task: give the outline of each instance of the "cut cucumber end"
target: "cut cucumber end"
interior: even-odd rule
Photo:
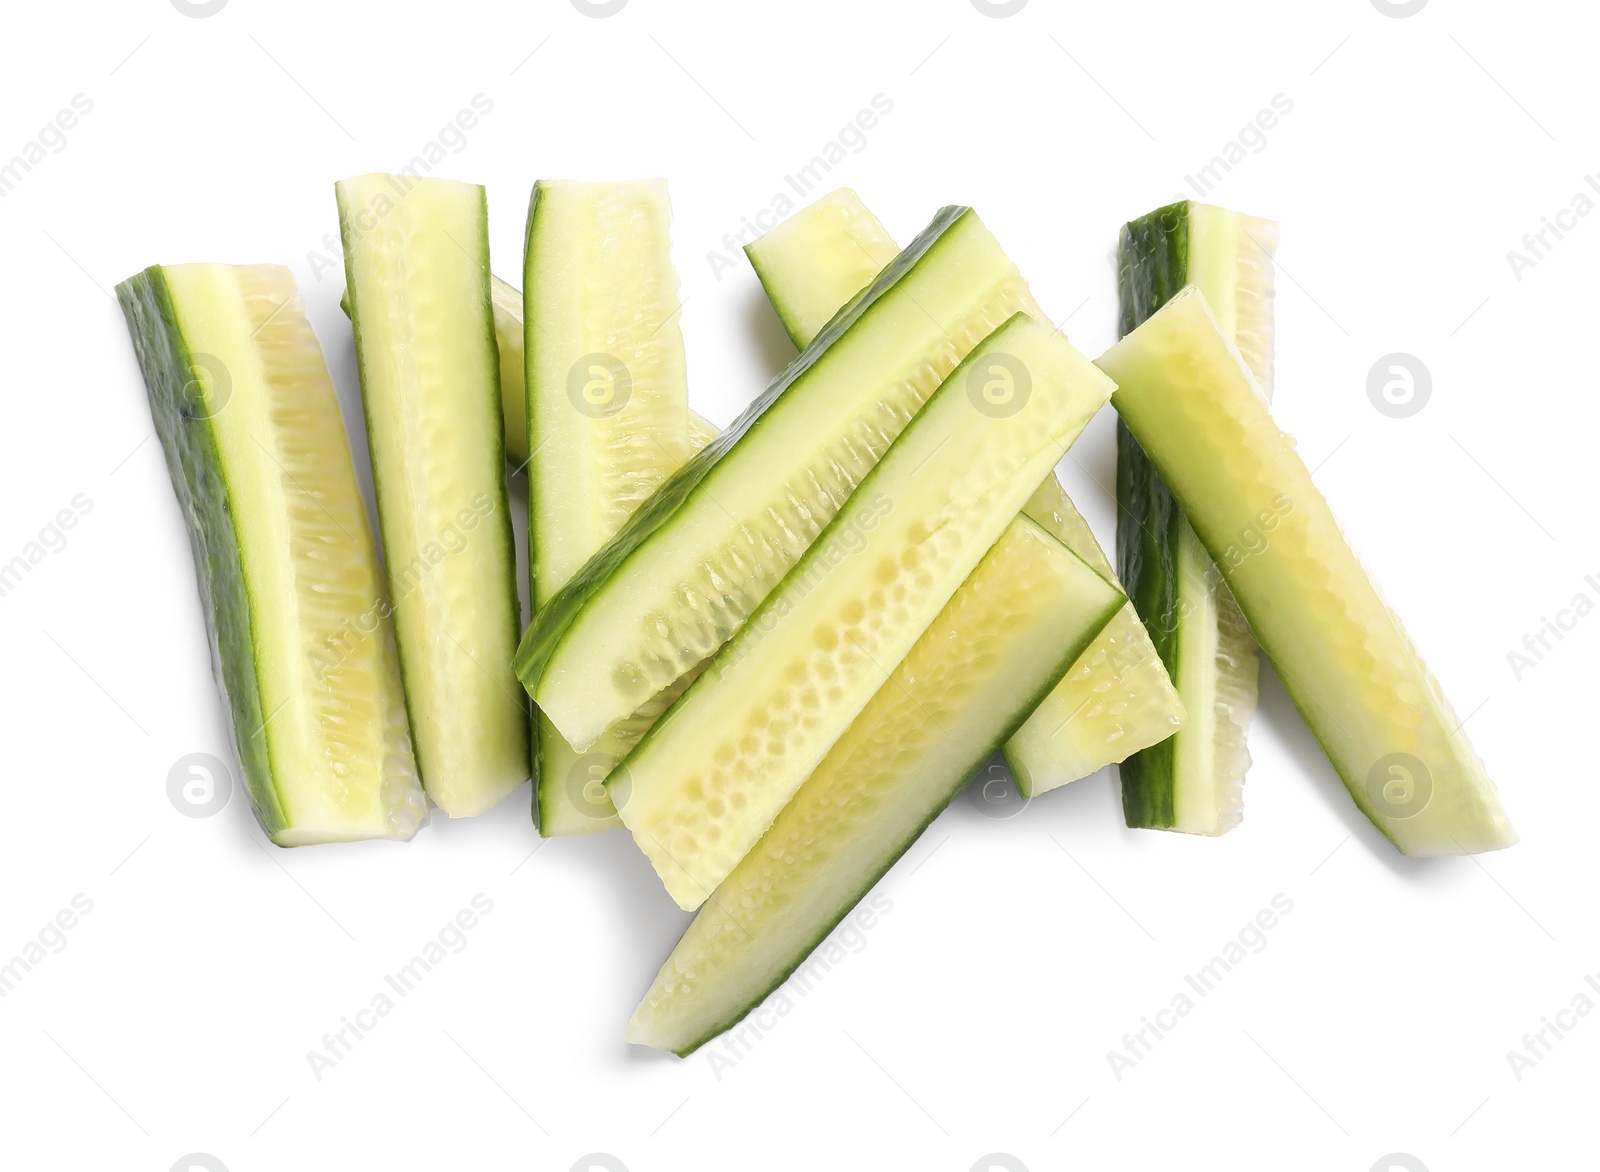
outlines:
[[[604,785],[604,779],[615,766],[618,756],[601,752],[579,753],[568,745],[554,726],[541,715],[538,719],[537,752],[539,756],[539,775],[535,793],[537,823],[540,835],[545,838],[595,833],[621,824]]]
[[[1119,386],[1112,401],[1215,562],[1294,703],[1362,812],[1404,853],[1421,857],[1505,848],[1517,841],[1496,792],[1441,691],[1347,542],[1290,438],[1276,426],[1239,353],[1223,336],[1200,290],[1187,287],[1097,361]]]
[[[1130,602],[1114,617],[1004,747],[1004,756],[1022,796],[1031,798],[1087,776],[1142,749],[1165,740],[1184,727],[1188,716],[1149,635]],[[1115,573],[1087,524],[1052,474],[1040,486],[1022,511],[1098,571],[1116,582]]]
[[[850,189],[840,189],[823,196],[744,248],[745,252],[795,348],[803,350],[851,297],[868,286],[900,251],[881,223]]]

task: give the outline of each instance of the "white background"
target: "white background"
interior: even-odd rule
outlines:
[[[196,1151],[234,1172],[275,1168],[567,1168],[594,1151],[629,1169],[971,1168],[985,1153],[1009,1153],[1007,1167],[1367,1169],[1395,1151],[1432,1170],[1571,1166],[1591,1127],[1600,1019],[1586,1018],[1518,1081],[1505,1056],[1600,971],[1591,829],[1599,807],[1591,753],[1600,618],[1587,618],[1519,682],[1506,655],[1600,571],[1591,497],[1596,385],[1590,351],[1600,216],[1580,225],[1518,281],[1505,254],[1582,189],[1594,156],[1593,19],[1586,6],[1436,2],[1401,20],[1364,1],[1029,5],[999,20],[963,0],[787,6],[638,0],[600,20],[561,0],[465,4],[235,0],[201,20],[163,0],[8,6],[0,87],[0,160],[19,150],[79,92],[94,109],[0,204],[6,385],[0,439],[0,561],[8,560],[80,492],[93,503],[69,539],[0,602],[7,840],[0,857],[0,961],[82,892],[94,908],[0,1004],[0,1163],[7,1167],[161,1169]],[[189,551],[111,286],[154,261],[281,261],[295,267],[360,448],[359,406],[336,254],[319,261],[340,176],[402,166],[479,92],[494,109],[436,172],[488,185],[495,268],[514,278],[534,179],[669,177],[694,406],[725,424],[788,359],[781,336],[745,263],[718,274],[707,258],[879,92],[894,109],[828,180],[855,188],[904,242],[945,202],[974,204],[1082,350],[1095,355],[1115,338],[1111,246],[1120,223],[1170,199],[1278,93],[1294,108],[1209,199],[1281,221],[1277,412],[1461,713],[1524,841],[1483,859],[1405,861],[1360,818],[1272,679],[1254,728],[1245,823],[1220,841],[1125,830],[1113,775],[1087,778],[1002,822],[960,799],[880,886],[894,907],[796,1011],[724,1066],[629,1050],[620,1030],[685,921],[622,833],[536,845],[526,788],[487,817],[449,825],[437,813],[412,844],[267,848],[240,790],[217,817],[184,818],[166,797],[167,770],[187,752],[232,756],[209,668]],[[478,892],[494,909],[441,967],[319,1082],[305,1058]],[[1106,1058],[1279,892],[1294,902],[1268,940],[1119,1082]],[[1081,439],[1063,476],[1105,543],[1112,539],[1113,421],[1108,410]],[[1433,374],[1432,400],[1410,419],[1385,418],[1366,398],[1368,368],[1394,350],[1417,355]]]

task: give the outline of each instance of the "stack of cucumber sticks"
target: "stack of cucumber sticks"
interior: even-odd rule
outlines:
[[[335,185],[378,523],[369,523],[331,380],[290,271],[276,266],[155,265],[117,287],[190,540],[219,684],[256,817],[279,846],[413,836],[434,805],[453,818],[482,814],[533,777],[533,821],[547,838],[625,827],[680,907],[698,912],[633,1014],[628,1039],[685,1055],[744,1018],[795,971],[995,752],[1029,799],[1118,763],[1127,825],[1218,836],[1240,823],[1259,655],[1263,651],[1360,810],[1405,854],[1427,856],[1499,849],[1516,838],[1451,708],[1348,544],[1290,439],[1271,418],[1274,223],[1205,205],[1179,202],[1125,225],[1118,250],[1123,340],[1092,362],[1049,323],[1020,272],[971,208],[946,207],[902,250],[852,191],[828,194],[745,249],[798,356],[732,425],[720,432],[691,410],[664,182],[538,182],[529,205],[520,290],[489,273],[485,190],[462,182],[379,173]],[[1118,413],[1115,567],[1056,478],[1055,467],[1108,401]],[[531,623],[523,627],[509,492],[527,485]]]

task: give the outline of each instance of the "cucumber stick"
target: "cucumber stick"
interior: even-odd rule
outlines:
[[[934,388],[978,342],[1015,312],[1036,308],[1018,273],[972,210],[958,207],[945,209],[848,312],[841,315],[736,422],[664,484],[536,615],[517,652],[516,667],[538,705],[577,751],[587,752],[609,728],[633,714],[715,651],[786,574]]]
[[[606,782],[624,822],[680,907],[694,909],[730,873],[931,622],[1114,388],[1111,383],[1058,334],[1019,313],[984,340],[942,383],[799,561]]]
[[[664,181],[617,183],[540,182],[534,187],[527,224],[524,284],[527,450],[538,454],[528,465],[531,593],[536,614],[689,455],[686,369],[678,316],[678,280],[669,255],[670,210]],[[616,822],[615,812],[600,782],[617,758],[605,750],[579,754],[541,712],[537,739],[537,820],[544,836],[599,830]]]
[[[484,190],[452,181],[377,174],[342,181],[336,185],[352,320],[389,586],[407,703],[423,784],[430,798],[451,816],[473,816],[494,805],[529,776],[527,702],[510,667],[520,621],[512,532],[507,503],[498,362],[490,297]]]
[[[627,1040],[686,1055],[741,1019],[798,969],[801,989],[810,988],[804,960],[902,854],[1124,604],[1120,591],[1026,517],[1015,519],[762,836],[692,921],[631,1018]]]
[[[499,360],[500,384],[504,423],[506,459],[514,471],[524,471],[528,462],[524,366],[523,294],[516,286],[491,274],[491,295]],[[714,424],[691,411],[688,426],[691,451],[697,451],[715,438],[718,430]],[[348,295],[341,298],[341,307],[348,314]]]
[[[1173,738],[1124,760],[1120,768],[1126,824],[1210,835],[1225,833],[1242,819],[1242,784],[1250,762],[1245,736],[1257,701],[1258,652],[1246,624],[1212,560],[1124,423],[1118,426],[1118,556],[1122,579],[1182,697],[1191,720]],[[1187,283],[1199,285],[1225,333],[1244,357],[1260,392],[1271,397],[1273,340],[1273,256],[1277,225],[1208,205],[1181,201],[1125,225],[1119,243],[1119,279],[1123,335],[1131,331]]]
[[[894,259],[900,250],[877,218],[850,188],[842,188],[823,196],[747,246],[744,250],[788,335],[798,350],[804,350],[842,306],[868,286]]]
[[[279,846],[413,835],[427,811],[411,748],[392,627],[383,600],[377,554],[357,484],[333,385],[288,268],[197,264],[148,269],[117,287],[149,396],[152,415],[190,535],[218,684],[222,687],[244,782],[265,832]]]
[[[1097,361],[1119,386],[1112,402],[1217,565],[1288,693],[1361,810],[1404,853],[1421,857],[1498,849],[1517,841],[1494,790],[1441,691],[1346,541],[1290,438],[1278,429],[1239,354],[1221,330],[1198,288],[1185,288]]]
[[[1031,797],[1090,774],[1132,752],[1163,741],[1184,725],[1185,711],[1150,636],[1130,603],[1106,628],[1005,746],[1004,754],[1023,796]],[[787,333],[801,348],[894,257],[894,243],[877,219],[853,191],[840,189],[800,211],[745,249]],[[1022,510],[1096,569],[1115,580],[1111,565],[1086,523],[1052,473]]]

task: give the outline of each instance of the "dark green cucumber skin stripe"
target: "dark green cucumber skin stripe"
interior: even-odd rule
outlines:
[[[868,896],[878,883],[960,793],[982,765],[997,753],[1052,691],[1122,607],[1126,600],[1119,595],[1073,644],[1064,647],[1062,655],[1031,699],[1017,708],[987,744],[964,760],[955,785],[931,810],[925,820],[885,854],[883,865],[865,884],[856,898],[843,904],[832,918],[802,950],[797,950],[794,960],[780,973],[748,1004],[734,1010],[698,1038],[675,1052],[679,1057],[686,1057],[736,1025],[757,1008],[792,975],[858,904]],[[975,655],[982,649],[972,648]]]
[[[794,325],[792,316],[773,294],[773,287],[767,279],[767,275],[756,253],[751,251],[751,247],[746,245],[744,252],[773,306],[774,311],[786,333],[797,350],[803,350],[808,341]]]
[[[524,354],[524,429],[529,453],[538,450],[534,435],[537,417],[533,404],[534,384],[528,377],[536,360],[538,336],[537,319],[531,311],[530,301],[538,292],[530,278],[535,261],[538,215],[544,196],[544,187],[536,181],[531,194],[525,227],[522,283],[524,291],[523,328]],[[534,548],[532,517],[537,506],[535,500],[537,478],[533,475],[531,457],[523,470],[527,471],[529,521],[527,528],[529,542],[527,584],[530,606],[537,606],[536,572],[540,551]],[[534,803],[536,824],[538,819],[537,735],[538,715],[535,708],[530,714],[530,728],[534,730],[530,756],[535,774]]]
[[[596,553],[538,613],[524,635],[514,661],[515,670],[531,694],[565,631],[590,601],[623,566],[662,529],[743,436],[760,425],[762,416],[788,389],[805,375],[832,343],[869,313],[876,302],[926,255],[932,252],[948,231],[971,211],[965,206],[944,207],[922,233],[873,282],[840,311],[796,359],[739,418],[670,477],[630,517],[614,537]]]
[[[220,459],[215,433],[196,391],[197,372],[173,305],[170,289],[160,266],[153,266],[117,286],[117,292],[145,383],[154,423],[191,542],[201,602],[215,666],[219,664],[232,737],[257,818],[270,840],[285,827],[286,819],[273,782],[273,770],[263,729],[265,720],[257,675],[251,604],[242,565],[240,540],[233,519],[236,512]]]
[[[928,398],[901,434],[911,433],[921,420],[934,417],[928,410],[939,397],[966,394],[965,374],[989,347],[989,339],[1002,333],[1028,315],[1020,310],[1007,319],[965,357]],[[805,558],[803,554],[773,588],[765,600],[754,609],[746,621],[760,622],[774,604],[783,598],[786,587],[804,577]],[[635,760],[681,710],[675,706],[649,727],[621,764],[626,767],[635,764]],[[825,548],[838,532],[849,527],[851,520],[847,508],[839,511],[819,532],[813,540],[813,547]],[[715,655],[706,671],[690,685],[683,698],[687,698],[700,688],[711,686],[725,662],[725,652],[731,644],[726,644]],[[870,500],[882,475],[883,464],[881,460],[866,472],[851,499]]]
[[[1182,514],[1164,482],[1125,424],[1117,424],[1118,573],[1170,676],[1177,681],[1180,625],[1179,570],[1175,560]],[[1187,284],[1190,229],[1187,201],[1161,208],[1123,226],[1119,239],[1118,264],[1120,313],[1119,336],[1127,336]],[[1119,765],[1125,820],[1130,827],[1165,828],[1175,825],[1174,792],[1175,738],[1170,738],[1131,755]]]

